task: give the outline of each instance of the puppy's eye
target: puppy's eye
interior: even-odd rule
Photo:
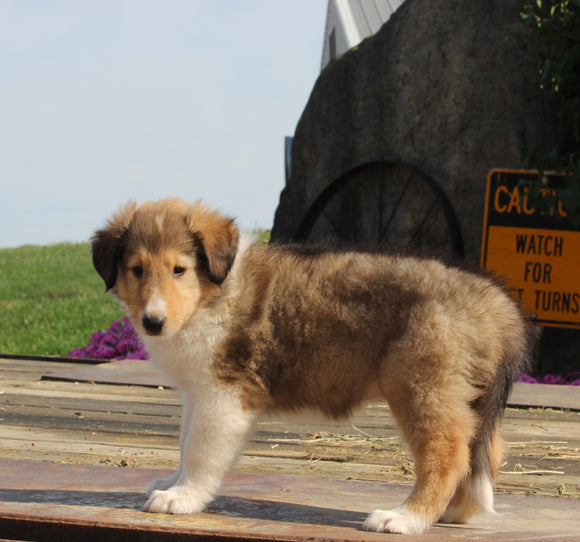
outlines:
[[[142,277],[143,273],[143,268],[140,266],[134,266],[132,269],[132,271],[135,277],[140,278]]]
[[[179,266],[175,266],[173,270],[173,275],[177,277],[180,276],[181,276],[185,273],[186,269],[183,267]]]

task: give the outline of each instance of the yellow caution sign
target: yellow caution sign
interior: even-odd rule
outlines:
[[[535,181],[539,177],[536,171],[492,170],[488,177],[481,261],[482,267],[504,278],[516,297],[528,311],[533,319],[542,325],[551,326],[580,328],[580,232],[566,221],[566,214],[559,201],[555,198],[553,208],[540,210],[534,208],[528,199],[528,187],[525,181]],[[562,175],[547,175],[540,191],[555,195],[564,182]]]

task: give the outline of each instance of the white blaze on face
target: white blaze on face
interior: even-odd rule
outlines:
[[[159,231],[159,232],[163,232],[164,226],[164,215],[160,214],[159,214],[155,216],[155,222]]]
[[[145,307],[144,316],[151,317],[156,317],[165,318],[167,315],[167,303],[159,292],[155,292]]]

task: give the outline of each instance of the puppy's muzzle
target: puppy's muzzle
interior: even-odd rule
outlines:
[[[161,334],[165,323],[165,318],[156,316],[144,316],[142,320],[143,326],[145,330],[148,334],[153,336]]]

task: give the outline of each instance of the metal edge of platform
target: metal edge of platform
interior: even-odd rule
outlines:
[[[152,478],[170,473],[154,469],[122,469],[110,467],[57,464],[0,459],[0,469],[3,473],[0,486],[0,536],[17,540],[68,540],[155,541],[195,540],[295,542],[299,540],[385,540],[385,534],[364,532],[359,526],[376,503],[391,509],[405,498],[411,488],[370,482],[238,474],[228,476],[220,494],[207,511],[193,516],[171,516],[146,513],[141,509],[145,499],[144,488]],[[468,525],[435,525],[426,534],[402,537],[408,541],[441,542],[451,540],[525,541],[580,541],[580,521],[576,513],[579,501],[560,497],[533,497],[498,495],[496,499],[499,514],[487,515]]]

